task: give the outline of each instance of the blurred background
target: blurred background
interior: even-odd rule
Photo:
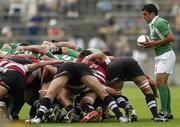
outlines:
[[[153,76],[153,51],[141,48],[136,45],[136,40],[139,35],[144,34],[148,34],[148,26],[141,16],[141,9],[145,3],[154,3],[158,5],[159,9],[159,15],[168,20],[170,24],[175,35],[175,40],[173,44],[175,51],[177,55],[177,62],[175,68],[175,74],[171,78],[170,82],[173,84],[180,84],[180,78],[178,78],[178,74],[180,74],[180,8],[180,0],[0,0],[0,46],[4,43],[9,43],[13,41],[26,42],[33,44],[40,44],[44,40],[72,41],[76,43],[83,48],[97,48],[103,50],[107,50],[107,49],[117,56],[131,56],[136,59],[147,73]]]

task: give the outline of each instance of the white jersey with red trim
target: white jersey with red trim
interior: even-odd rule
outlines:
[[[107,65],[106,67],[105,63],[99,63],[97,68],[92,69],[93,74],[104,86],[106,84],[106,80],[107,70]],[[90,66],[94,64],[96,64],[92,61],[88,61],[88,66]],[[76,62],[82,62],[83,58],[77,58]]]
[[[7,60],[3,60],[1,61],[0,62],[0,67],[2,67],[12,70],[14,70],[20,73],[21,75],[26,76],[26,71],[27,73],[28,69],[26,65],[22,65],[14,62],[11,62]]]
[[[94,69],[92,69],[93,74],[103,85],[106,84],[106,76],[107,72],[102,66],[98,66],[98,68]]]

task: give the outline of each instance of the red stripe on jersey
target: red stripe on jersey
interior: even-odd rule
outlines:
[[[3,66],[6,68],[15,70],[21,74],[21,75],[26,76],[26,72],[22,65],[12,62],[13,63],[8,63],[5,65]]]
[[[106,77],[107,71],[103,68],[100,66],[97,67],[99,68],[93,69],[93,74],[102,84],[106,84]]]
[[[3,60],[1,61],[0,62],[0,66],[2,67],[8,63],[8,61],[7,60]]]
[[[105,64],[101,63],[102,64],[99,64],[97,68],[93,69],[92,68],[93,74],[102,84],[106,84],[106,78],[107,70]],[[77,58],[76,61],[78,62],[82,62],[83,58]],[[88,61],[88,65],[91,66],[92,64],[96,64],[92,61]]]

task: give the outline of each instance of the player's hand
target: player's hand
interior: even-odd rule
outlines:
[[[22,46],[18,46],[16,50],[19,51],[24,51],[24,47]]]
[[[120,93],[114,89],[110,87],[106,87],[106,92],[107,92],[112,95],[116,95]]]
[[[149,41],[144,43],[143,41],[142,43],[144,46],[144,48],[151,48],[155,46],[155,41],[153,40],[149,40]]]
[[[90,68],[93,69],[97,69],[98,67],[98,65],[94,64],[90,65]]]
[[[81,61],[84,63],[88,64],[89,59],[90,60],[89,56],[88,56],[84,57],[85,58]]]

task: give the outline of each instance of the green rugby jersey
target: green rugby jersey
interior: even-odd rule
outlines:
[[[68,48],[67,49],[66,53],[63,54],[70,56],[77,58],[79,54],[79,52],[75,50]]]
[[[3,47],[5,48],[1,48],[0,51],[4,53],[5,54],[10,54],[12,50],[11,48]]]
[[[73,62],[77,59],[76,58],[65,54],[55,54],[55,55],[59,60],[63,60],[69,62]]]
[[[44,55],[46,55],[51,58],[53,58],[61,60],[70,61],[74,61],[77,57],[79,55],[79,51],[78,53],[77,51],[72,49],[66,48],[63,54],[58,50],[56,51],[58,52],[53,52],[49,51]]]
[[[150,29],[150,39],[153,40],[157,41],[162,39],[167,36],[168,33],[172,31],[170,26],[168,22],[164,19],[160,17],[156,16],[151,22],[149,25]],[[155,46],[154,48],[156,56],[158,56],[170,50],[172,50],[172,46],[171,43],[167,43],[169,44]]]
[[[12,48],[13,49],[15,49],[21,44],[17,42],[13,42],[9,44]]]
[[[16,51],[13,53],[11,54],[27,54],[32,55],[39,59],[41,59],[42,55],[42,54],[37,52],[31,51],[24,51],[20,52]]]
[[[88,48],[87,50],[91,51],[93,53],[97,52],[101,52],[101,50],[93,48]]]
[[[5,47],[0,49],[0,51],[4,52],[6,54],[14,54],[17,50],[16,49],[19,45],[21,43],[15,42],[13,42],[8,45],[12,48]]]

